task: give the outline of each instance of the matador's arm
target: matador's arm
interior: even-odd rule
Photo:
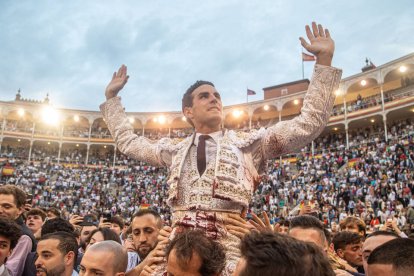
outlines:
[[[300,115],[291,120],[286,121],[282,121],[267,129],[263,138],[261,148],[264,159],[271,159],[287,153],[299,150],[318,137],[325,127],[329,119],[333,106],[335,98],[335,91],[338,87],[340,80],[342,71],[335,68],[316,64],[313,75],[306,95],[304,99]]]
[[[138,160],[143,161],[155,166],[169,166],[171,162],[171,153],[166,149],[171,140],[167,138],[162,139],[158,141],[153,141],[145,137],[135,134],[127,116],[124,111],[120,97],[117,96],[109,99],[100,106],[101,111],[110,132],[119,150],[124,154]]]

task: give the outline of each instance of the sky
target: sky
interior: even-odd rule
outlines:
[[[263,99],[262,88],[302,79],[302,69],[300,36],[305,36],[304,26],[315,21],[329,29],[336,46],[333,66],[343,68],[343,78],[360,72],[367,56],[377,66],[414,52],[414,6],[411,0],[388,1],[384,0],[322,0],[318,1],[272,0],[251,1],[233,0],[211,1],[178,0],[174,1],[160,0],[143,1],[71,0],[64,1],[0,0],[0,101],[13,101],[19,88],[23,98],[43,100],[47,93],[54,107],[97,111],[104,100],[104,91],[114,71],[123,63],[128,66],[129,81],[120,93],[125,109],[130,112],[175,111],[181,110],[181,98],[186,89],[197,80],[212,81],[222,96],[224,106],[246,102],[246,88],[256,91],[257,95],[249,97],[249,102]],[[305,78],[311,78],[313,62],[306,62],[305,67]]]

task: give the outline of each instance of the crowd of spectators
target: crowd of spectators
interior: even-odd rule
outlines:
[[[81,127],[77,125],[68,125],[63,128],[63,136],[66,137],[75,137],[84,138],[88,138],[89,134],[89,129],[86,127]]]
[[[327,218],[329,225],[333,220],[337,223],[342,212],[371,218],[376,215],[383,224],[385,216],[395,215],[399,217],[403,216],[411,200],[414,177],[411,171],[414,167],[413,142],[414,128],[409,119],[396,122],[388,128],[388,143],[381,136],[382,129],[374,125],[370,128],[352,131],[349,135],[349,146],[347,150],[344,134],[335,132],[316,139],[314,145],[314,155],[310,155],[310,144],[295,156],[296,160],[293,164],[287,160],[271,160],[268,164],[268,171],[254,195],[251,207],[253,212],[266,211],[272,219],[285,218],[301,203],[310,200],[316,201],[320,207],[322,217]],[[33,153],[33,162],[29,163],[18,158],[6,159],[15,167],[14,176],[2,177],[2,182],[20,186],[28,193],[34,195],[34,203],[43,208],[56,207],[69,213],[84,214],[91,212],[102,212],[108,209],[114,214],[118,214],[126,219],[132,215],[140,204],[148,204],[155,207],[168,219],[170,211],[163,200],[167,192],[166,180],[168,172],[163,168],[152,167],[119,154],[113,167],[113,151],[104,153],[97,150],[90,152],[91,166],[84,166],[70,160],[83,158],[80,150],[62,151],[62,158],[67,161],[57,165],[55,157],[47,148],[37,148]],[[6,147],[5,151],[11,153],[12,149]],[[24,148],[16,148],[18,153]]]
[[[347,113],[349,113],[360,110],[376,106],[380,106],[382,102],[381,94],[377,94],[366,97],[362,97],[359,93],[355,100],[349,101],[346,102],[346,108]],[[384,92],[384,103],[390,102],[396,100],[412,95],[412,91],[404,88],[414,85],[413,78],[405,77],[401,79],[401,88],[391,90]],[[344,115],[345,111],[345,107],[342,103],[333,107],[332,116]]]
[[[151,167],[139,162],[130,162],[129,167],[114,167],[98,166],[94,167],[76,166],[69,167],[62,165],[40,162],[33,162],[29,164],[25,162],[16,162],[15,167],[15,172],[13,176],[7,178],[6,183],[11,183],[20,187],[28,194],[33,194],[33,205],[43,208],[55,207],[61,210],[65,218],[69,218],[69,214],[85,215],[89,213],[95,213],[99,214],[105,211],[109,211],[114,215],[119,215],[126,219],[130,217],[143,204],[149,204],[163,215],[164,220],[169,221],[169,210],[164,201],[167,189],[166,182],[167,173],[166,169]]]
[[[383,138],[355,135],[348,150],[345,145],[345,141],[338,134],[320,138],[323,149],[321,153],[313,157],[308,152],[304,152],[297,156],[295,167],[285,161],[281,165],[275,161],[270,164],[270,170],[256,192],[253,201],[252,208],[253,212],[267,211],[272,219],[276,220],[281,217],[287,217],[296,211],[294,206],[298,207],[305,202],[310,202],[317,207],[320,217],[327,225],[336,224],[347,215],[356,215],[364,220],[372,232],[377,225],[383,224],[390,218],[394,218],[399,221],[399,226],[410,232],[407,215],[408,208],[414,205],[414,176],[412,172],[414,165],[414,154],[413,127],[408,119],[407,121],[398,122],[390,128],[390,139],[386,143]]]
[[[414,129],[410,120],[400,120],[388,127],[388,142],[384,137],[382,128],[374,125],[367,129],[350,131],[348,149],[344,133],[332,133],[318,138],[314,143],[314,156],[310,152],[310,145],[297,154],[294,161],[288,159],[268,161],[268,170],[253,196],[247,219],[258,221],[274,233],[253,233],[240,235],[243,265],[238,266],[241,275],[267,275],[276,269],[271,263],[276,262],[280,273],[284,272],[280,259],[271,261],[268,256],[278,256],[286,261],[297,262],[306,260],[297,257],[310,255],[314,256],[308,267],[318,267],[317,274],[308,271],[306,265],[289,275],[336,275],[360,275],[378,264],[393,264],[392,269],[396,269],[397,265],[385,261],[382,253],[370,248],[368,252],[376,258],[364,256],[364,247],[369,248],[373,242],[380,249],[382,244],[392,253],[396,245],[375,241],[381,237],[381,241],[389,237],[398,240],[414,236]],[[3,162],[14,169],[13,175],[1,176],[0,199],[3,191],[16,186],[29,201],[15,200],[16,208],[25,205],[28,211],[24,214],[17,211],[11,216],[24,230],[17,240],[26,235],[25,243],[15,245],[10,237],[10,249],[16,246],[26,254],[24,264],[12,261],[22,257],[19,253],[5,262],[12,275],[26,275],[21,268],[48,273],[48,263],[42,257],[42,249],[54,246],[49,240],[67,242],[64,256],[75,250],[68,262],[52,269],[71,270],[74,266],[76,271],[82,273],[93,267],[93,257],[100,252],[111,252],[119,258],[118,263],[127,263],[111,270],[131,271],[138,275],[151,275],[158,256],[140,251],[135,240],[132,226],[137,214],[144,212],[148,206],[163,225],[171,225],[171,214],[166,202],[168,188],[166,182],[168,171],[163,168],[153,167],[121,155],[117,159],[114,168],[111,152],[91,152],[92,165],[66,162],[56,163],[53,158],[48,158],[48,150],[39,148],[33,152],[35,159],[30,163],[18,157],[25,148],[7,147]],[[199,236],[192,244],[191,237],[187,237],[188,244],[180,245],[179,241],[172,243],[178,248],[166,250],[168,259],[184,246],[190,246],[201,259],[201,264],[217,257],[197,251],[197,244],[203,240]],[[44,233],[43,228],[52,227],[53,217],[60,219],[59,226],[66,224],[71,233],[79,236],[81,242],[76,244],[59,228]],[[270,254],[261,254],[250,247],[259,242],[274,244],[274,248],[268,248]],[[288,246],[291,255],[299,258],[293,261],[288,255],[275,252]],[[302,237],[313,237],[312,230],[320,234],[316,240],[307,240]],[[8,222],[0,220],[0,228],[11,227]],[[301,243],[296,240],[313,241],[317,246]],[[171,260],[172,270],[183,268]],[[4,213],[3,200],[0,217],[7,217],[10,213]],[[224,265],[218,261],[215,266],[219,272]],[[35,243],[36,239],[38,258],[30,257],[36,250]],[[155,241],[152,246],[143,248],[156,250],[157,246]],[[412,243],[406,242],[408,253],[412,248]],[[0,240],[9,236],[0,232]],[[160,234],[161,226],[157,226],[156,234]],[[188,258],[179,254],[173,259],[182,258]],[[74,158],[81,152],[73,151]],[[291,238],[279,236],[288,233]],[[89,249],[95,254],[86,254]],[[218,245],[203,244],[213,247]]]
[[[413,275],[414,267],[414,238],[401,231],[395,219],[388,219],[380,229],[370,232],[362,219],[351,214],[345,216],[340,222],[338,228],[333,221],[329,228],[325,220],[321,220],[317,210],[306,203],[297,215],[293,215],[287,220],[273,224],[264,211],[260,217],[253,213],[251,218],[248,222],[236,214],[224,220],[224,227],[239,240],[241,255],[236,267],[228,271],[225,247],[220,243],[220,239],[208,237],[202,227],[178,231],[174,235],[168,222],[155,210],[142,208],[134,213],[127,221],[106,211],[97,216],[91,213],[84,215],[71,214],[69,218],[57,208],[33,208],[34,203],[32,197],[15,185],[2,185],[0,189],[0,275],[88,275],[92,274],[105,275],[204,275],[267,276],[274,275],[309,276],[358,275],[378,276],[385,275]],[[412,205],[408,212],[414,212]]]
[[[33,122],[31,122],[23,120],[8,120],[5,125],[5,130],[8,131],[21,132],[32,133],[33,129]]]

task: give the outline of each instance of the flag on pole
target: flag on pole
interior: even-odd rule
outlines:
[[[303,52],[302,53],[302,61],[314,61],[316,60],[315,56],[310,55]]]
[[[256,95],[256,92],[250,89],[247,89],[247,94],[248,96],[252,95]]]

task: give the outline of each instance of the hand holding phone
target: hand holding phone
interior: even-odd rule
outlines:
[[[112,217],[111,214],[112,213],[105,213],[103,214],[104,222],[110,222]]]
[[[72,215],[69,221],[72,225],[78,225],[83,222],[84,218],[81,216],[77,215],[73,215],[73,217]]]
[[[110,228],[111,226],[111,214],[107,214],[103,213],[101,217],[99,223],[99,227],[102,228]]]
[[[33,201],[33,194],[27,194],[26,200],[26,204],[28,204],[32,205]]]

